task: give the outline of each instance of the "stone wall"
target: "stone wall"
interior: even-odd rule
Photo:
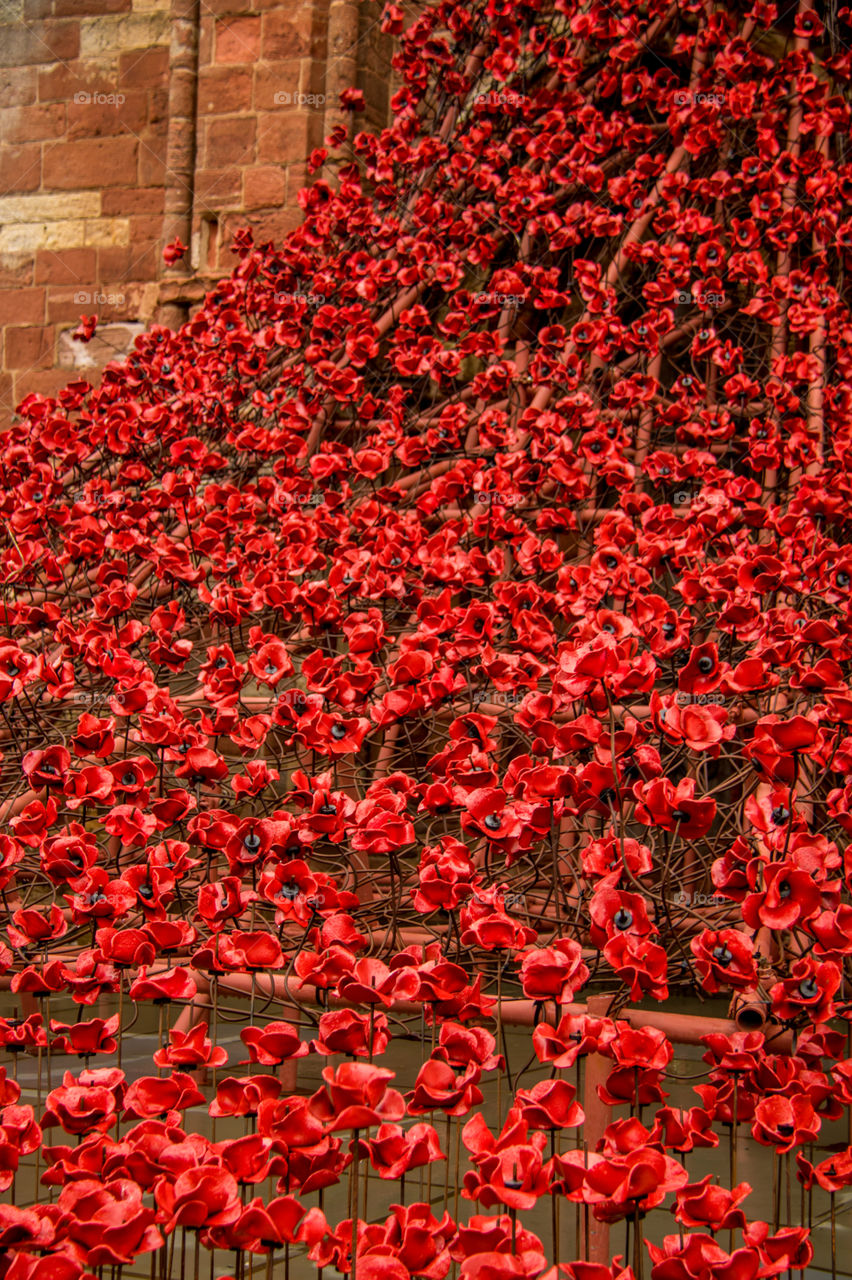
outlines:
[[[12,409],[29,391],[56,392],[77,370],[91,379],[107,360],[129,348],[137,331],[153,320],[174,324],[189,314],[213,279],[228,271],[234,261],[229,248],[235,229],[248,224],[260,240],[278,239],[300,219],[296,193],[305,182],[307,157],[341,118],[335,94],[350,83],[364,90],[368,106],[352,127],[379,128],[388,121],[390,41],[377,28],[378,6],[353,0],[0,0],[0,329],[2,333],[0,420],[8,422]],[[192,254],[172,270],[163,263],[162,248],[181,227]],[[81,314],[99,316],[99,339],[89,346],[70,340]]]

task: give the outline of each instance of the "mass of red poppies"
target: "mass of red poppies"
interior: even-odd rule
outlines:
[[[279,245],[236,236],[237,266],[178,333],[154,325],[100,380],[25,399],[0,445],[1,987],[0,1280],[77,1280],[126,1267],[156,1277],[341,1274],[362,1280],[755,1280],[836,1259],[836,1198],[852,1185],[852,600],[852,167],[851,10],[705,0],[435,0],[374,10],[396,48],[392,125],[377,134],[340,127],[310,159],[303,224]],[[743,1143],[763,1162],[772,1209],[736,1171]],[[699,1171],[717,1147],[730,1176]],[[680,1043],[699,1045],[685,1082]],[[98,317],[82,317],[76,340],[91,339]],[[523,1033],[527,1065],[508,1044]]]

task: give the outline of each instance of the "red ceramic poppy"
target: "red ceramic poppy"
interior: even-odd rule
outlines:
[[[171,1075],[164,1077],[138,1077],[129,1085],[124,1097],[124,1115],[131,1118],[146,1119],[167,1115],[204,1103],[205,1099],[190,1075],[174,1070]]]
[[[394,1077],[394,1072],[365,1063],[343,1063],[338,1068],[326,1067],[322,1073],[325,1084],[309,1100],[309,1110],[323,1125],[326,1132],[332,1133],[350,1129],[361,1129],[401,1119],[405,1112],[405,1104],[401,1094],[387,1086]]]
[[[379,1126],[375,1138],[364,1143],[364,1148],[370,1159],[372,1165],[382,1179],[395,1181],[412,1169],[447,1158],[441,1149],[437,1133],[431,1124],[422,1123],[413,1125],[405,1129],[395,1124],[383,1124]]]
[[[224,1065],[228,1059],[227,1050],[221,1046],[214,1046],[208,1035],[208,1024],[200,1021],[186,1033],[174,1028],[169,1033],[169,1045],[159,1049],[152,1055],[155,1065],[161,1068],[187,1068],[192,1069],[207,1066],[215,1068]]]
[[[724,1229],[743,1229],[746,1223],[745,1216],[739,1206],[753,1190],[748,1183],[741,1183],[731,1190],[711,1184],[712,1175],[708,1174],[697,1183],[685,1185],[676,1192],[675,1218],[687,1227],[707,1227],[715,1232]]]
[[[214,1117],[255,1115],[265,1102],[277,1100],[282,1091],[281,1081],[272,1076],[258,1075],[247,1077],[227,1077],[219,1082],[215,1098],[209,1108],[210,1115]]]
[[[163,1223],[166,1231],[171,1233],[178,1226],[200,1229],[228,1226],[239,1218],[242,1208],[237,1181],[231,1173],[213,1164],[184,1170],[173,1181],[166,1176],[156,1184],[155,1193],[159,1221]]]
[[[406,1107],[409,1115],[421,1115],[437,1110],[443,1110],[447,1116],[460,1116],[468,1114],[472,1107],[482,1102],[483,1096],[477,1084],[481,1077],[481,1070],[476,1063],[468,1063],[459,1075],[450,1064],[437,1058],[430,1058],[423,1065],[418,1073],[414,1088],[406,1097]]]
[[[284,1022],[271,1022],[262,1028],[256,1027],[244,1028],[239,1035],[250,1052],[249,1062],[275,1066],[288,1059],[303,1057],[309,1050],[308,1044],[300,1041],[298,1028]]]
[[[312,1244],[321,1239],[325,1231],[325,1218],[318,1209],[307,1210],[294,1196],[282,1196],[266,1202],[261,1198],[254,1199],[243,1210],[236,1222],[229,1227],[227,1234],[228,1246],[244,1249],[257,1253],[269,1253],[284,1245],[304,1241]]]
[[[810,1101],[803,1094],[790,1097],[774,1096],[761,1099],[755,1107],[752,1131],[754,1138],[762,1144],[775,1146],[781,1152],[788,1152],[805,1141],[814,1140],[822,1125]]]
[[[344,1052],[354,1057],[371,1057],[383,1054],[390,1040],[387,1017],[382,1013],[361,1014],[349,1009],[340,1009],[321,1014],[318,1026],[319,1036],[310,1043],[313,1051],[328,1056]]]
[[[109,1054],[114,1053],[117,1047],[116,1034],[119,1029],[119,1018],[117,1014],[108,1019],[93,1019],[89,1021],[68,1025],[52,1019],[50,1023],[50,1031],[61,1033],[51,1043],[51,1052],[74,1053],[81,1057],[100,1053]]]
[[[588,980],[589,970],[583,961],[581,947],[575,940],[565,938],[556,940],[551,947],[537,949],[529,952],[520,959],[520,973],[523,990],[526,997],[535,1000],[555,1000],[558,1004],[569,1003]]]
[[[585,1117],[582,1109],[576,1100],[576,1089],[567,1081],[558,1079],[547,1081],[541,1081],[528,1090],[517,1090],[515,1101],[523,1118],[531,1129],[555,1130],[582,1125]]]
[[[49,1128],[59,1124],[68,1133],[82,1135],[94,1130],[104,1133],[116,1123],[120,1104],[115,1092],[109,1086],[107,1082],[86,1084],[78,1081],[70,1072],[65,1072],[62,1085],[48,1093],[46,1100],[46,1109],[40,1121],[42,1128]]]
[[[120,1178],[102,1184],[98,1180],[84,1178],[70,1183],[60,1191],[58,1206],[71,1222],[69,1237],[83,1249],[87,1264],[93,1266],[131,1264],[138,1255],[155,1250],[162,1246],[163,1239],[155,1224],[155,1211],[143,1204],[143,1191],[133,1180]]]

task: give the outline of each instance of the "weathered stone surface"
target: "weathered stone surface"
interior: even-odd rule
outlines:
[[[137,335],[144,332],[145,326],[139,323],[116,323],[103,326],[87,344],[76,340],[71,329],[64,331],[60,334],[57,346],[58,366],[63,369],[74,370],[83,370],[102,367],[110,361],[129,352]]]

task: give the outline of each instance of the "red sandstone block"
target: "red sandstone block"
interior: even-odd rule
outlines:
[[[38,82],[38,73],[34,67],[12,67],[5,70],[0,85],[0,107],[5,107],[31,104],[36,101]]]
[[[54,0],[24,0],[23,20],[27,22],[37,21],[52,16]]]
[[[32,287],[31,288],[0,291],[0,326],[13,325],[39,325],[43,323],[45,310],[45,288]]]
[[[0,146],[0,189],[6,193],[19,192],[29,192],[37,190],[41,184],[41,148],[37,143],[26,146],[15,147],[9,146]]]
[[[216,22],[215,35],[215,62],[221,64],[252,64],[260,57],[261,43],[261,19],[255,16],[224,17]]]
[[[119,62],[118,88],[135,87],[149,89],[168,82],[169,64],[169,48],[164,46],[149,49],[143,52],[136,51],[120,54]]]
[[[197,171],[195,177],[195,195],[197,212],[201,213],[210,212],[214,213],[224,207],[232,208],[239,206],[242,194],[242,172],[238,167],[223,169],[202,169]]]
[[[54,12],[57,17],[64,16],[89,17],[128,12],[132,11],[132,0],[54,0]]]
[[[4,331],[4,367],[11,370],[26,369],[50,366],[53,362],[53,333],[40,326],[7,326]]]
[[[138,141],[131,137],[65,141],[46,149],[43,161],[43,185],[50,190],[74,190],[122,186],[136,186]]]
[[[202,152],[205,168],[220,168],[232,165],[244,166],[253,163],[256,128],[255,118],[248,116],[240,116],[208,121],[206,128],[206,136]]]
[[[10,256],[6,260],[0,258],[0,289],[19,289],[31,286],[34,282],[34,260],[30,257]]]
[[[0,135],[6,143],[34,142],[61,137],[65,131],[66,106],[62,103],[5,108],[0,112]]]
[[[0,374],[0,431],[8,428],[15,407],[14,388],[12,374]]]
[[[204,8],[208,13],[219,16],[232,16],[236,5],[234,0],[205,0]],[[280,4],[282,0],[251,0],[250,6],[253,12],[260,12],[275,7]]]
[[[166,167],[167,139],[164,133],[160,135],[153,135],[149,132],[139,143],[139,166],[138,181],[140,185],[147,187],[164,185],[166,180]]]
[[[77,91],[68,106],[68,139],[109,136],[126,136],[127,132],[139,133],[146,126],[148,114],[148,95],[142,90],[121,90],[104,94],[97,91]]]
[[[127,282],[148,282],[156,279],[161,265],[161,246],[158,240],[150,240],[144,244],[133,242],[128,246],[110,246],[98,250],[97,264],[97,278],[110,280],[116,282],[115,288],[107,289],[107,293],[121,292],[121,285]]]
[[[248,69],[242,69],[219,67],[205,67],[200,69],[198,87],[198,109],[200,115],[211,114],[220,115],[240,111],[250,110],[252,103],[252,72]]]
[[[134,189],[121,189],[105,191],[102,196],[101,208],[103,216],[129,216],[133,214],[161,214],[164,207],[164,192],[162,187],[142,187]]]
[[[69,370],[44,369],[23,371],[16,373],[14,380],[14,402],[18,405],[27,395],[36,393],[56,398],[58,394],[76,376]]]
[[[40,102],[58,101],[64,103],[72,102],[76,92],[103,93],[117,92],[115,78],[111,77],[101,68],[88,62],[79,60],[68,65],[62,64],[38,70],[38,96]]]
[[[276,166],[261,166],[244,171],[243,204],[247,210],[263,208],[279,207],[284,204],[286,193],[286,178],[283,170]]]
[[[51,284],[71,284],[83,290],[91,288],[91,283],[96,277],[96,251],[90,248],[66,249],[60,253],[44,250],[37,251],[35,261],[35,282]]]
[[[216,19],[212,16],[209,7],[205,5],[201,12],[198,55],[198,66],[208,66],[212,64],[214,51]]]
[[[154,127],[162,125],[167,130],[169,110],[168,104],[169,98],[167,86],[163,85],[148,92],[148,123]]]
[[[305,160],[312,148],[308,135],[307,112],[286,111],[282,113],[258,114],[257,158],[260,163],[284,165]]]
[[[286,6],[263,14],[262,55],[265,60],[279,60],[308,56],[311,51],[312,37],[311,13],[307,11],[294,17]]]
[[[79,55],[79,24],[75,21],[52,21],[48,20],[29,26],[19,23],[0,26],[0,66],[10,68],[73,60]]]
[[[253,104],[256,111],[272,111],[277,112],[298,109],[300,90],[301,63],[297,58],[258,65],[254,70],[254,89]]]
[[[129,218],[130,230],[130,245],[138,252],[142,252],[148,245],[153,246],[158,243],[162,230],[162,217],[155,214],[138,214]]]
[[[66,326],[76,324],[79,320],[80,315],[86,313],[91,314],[77,299],[77,291],[68,286],[57,288],[51,287],[47,289],[47,323],[51,325],[61,324]]]

